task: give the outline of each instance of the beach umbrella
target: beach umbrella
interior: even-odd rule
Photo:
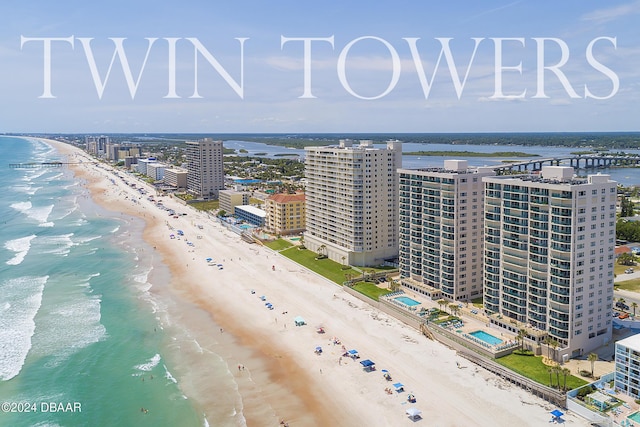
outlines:
[[[206,258],[207,263],[208,262],[211,262],[213,259],[209,257],[210,258]]]
[[[407,416],[408,415],[413,418],[420,416],[422,412],[418,409],[413,407],[406,409]]]
[[[564,413],[557,409],[554,410],[549,413],[555,417],[560,417],[565,414]]]

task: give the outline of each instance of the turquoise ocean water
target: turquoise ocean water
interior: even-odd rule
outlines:
[[[51,147],[37,140],[0,136],[0,182],[4,183],[0,196],[0,371],[0,426],[208,426],[205,416],[192,399],[186,397],[172,371],[170,348],[182,339],[162,321],[162,301],[151,296],[149,279],[154,260],[143,255],[144,247],[140,240],[142,225],[140,221],[127,220],[106,212],[91,202],[86,191],[67,168],[35,169],[10,169],[9,163],[50,161],[62,159]],[[65,409],[80,408],[80,412],[61,412],[60,404]]]

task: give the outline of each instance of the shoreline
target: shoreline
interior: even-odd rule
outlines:
[[[197,313],[183,313],[187,324],[193,327],[199,343],[211,349],[215,340],[225,337],[218,350],[230,368],[243,364],[247,370],[231,370],[238,383],[246,425],[277,425],[283,419],[292,426],[412,425],[404,410],[413,406],[423,411],[423,417],[429,425],[503,425],[516,423],[527,425],[548,422],[551,405],[469,363],[441,344],[427,340],[415,330],[350,296],[339,287],[265,248],[245,243],[218,224],[165,196],[165,205],[174,204],[189,215],[172,220],[144,198],[136,200],[136,193],[114,177],[108,165],[85,163],[71,166],[77,178],[85,180],[95,202],[109,210],[139,217],[146,222],[143,237],[147,245],[157,250],[170,272],[170,282],[165,292],[199,307]],[[194,399],[205,414],[215,402],[207,394],[213,390],[204,365],[194,371],[184,360],[172,369],[188,397]],[[419,401],[409,406],[405,393],[385,394],[386,383],[379,371],[364,372],[357,361],[341,358],[343,347],[328,342],[335,336],[348,348],[357,348],[362,355],[375,361],[379,369],[388,369]],[[75,147],[56,141],[44,140],[64,156],[88,155]],[[192,249],[181,240],[169,239],[168,223],[175,228],[183,230],[196,246]],[[569,414],[566,425],[589,425],[585,420]],[[224,264],[223,271],[209,266],[204,259],[209,256]],[[265,294],[276,308],[270,312],[257,297]],[[307,319],[307,326],[294,327],[293,318],[299,315]],[[323,324],[326,335],[318,335],[314,327]],[[313,351],[319,344],[324,354],[317,356]],[[220,425],[222,420],[209,419],[210,425]],[[110,178],[115,178],[116,191],[111,187]],[[225,331],[209,330],[215,324]],[[198,324],[209,318],[205,327]],[[205,224],[200,231],[196,224]]]

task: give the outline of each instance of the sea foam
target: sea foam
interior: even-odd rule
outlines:
[[[32,346],[32,337],[36,327],[34,319],[41,306],[44,287],[49,277],[21,277],[8,280],[0,284],[0,304],[3,308],[0,317],[0,380],[9,380],[18,375]]]
[[[161,360],[161,356],[158,354],[156,354],[146,362],[145,363],[134,366],[134,369],[145,372],[148,372],[152,370],[158,365]]]
[[[63,296],[59,294],[60,301],[47,301],[38,318],[38,328],[34,336],[32,352],[40,356],[54,356],[47,366],[55,367],[63,360],[81,349],[106,338],[107,334],[106,329],[101,323],[101,295],[92,294],[93,291],[87,282],[83,282],[81,287],[77,285],[65,291]]]
[[[53,209],[54,205],[50,205],[37,207],[34,207],[30,201],[25,202],[19,202],[9,205],[14,209],[27,216],[27,217],[36,221],[42,226],[51,226],[54,224],[47,222],[47,221],[50,214]]]
[[[17,265],[21,264],[28,253],[31,246],[31,241],[37,236],[35,235],[28,236],[12,240],[5,242],[4,247],[9,250],[16,253],[14,257],[6,262],[7,265]]]

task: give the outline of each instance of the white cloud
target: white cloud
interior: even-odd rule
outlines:
[[[584,21],[591,21],[597,23],[606,23],[628,15],[640,13],[640,1],[635,1],[630,3],[619,5],[611,8],[595,10],[580,17]]]

